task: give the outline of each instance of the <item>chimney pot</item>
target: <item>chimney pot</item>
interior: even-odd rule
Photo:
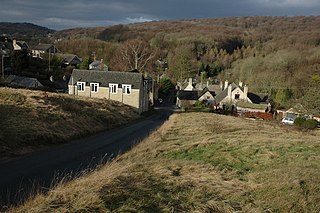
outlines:
[[[227,89],[229,84],[228,80],[225,81],[224,89]]]

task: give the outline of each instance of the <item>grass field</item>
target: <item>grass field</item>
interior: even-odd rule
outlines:
[[[320,130],[310,131],[303,131],[290,127],[271,122],[253,120],[207,113],[182,113],[172,115],[169,120],[158,130],[132,150],[97,170],[71,182],[58,184],[56,188],[44,195],[39,195],[22,206],[11,210],[11,212],[271,212],[320,212]]]
[[[91,134],[125,124],[140,117],[133,108],[114,101],[75,97],[65,94],[59,94],[40,91],[25,90],[21,89],[0,88],[0,113],[1,117],[0,122],[0,160],[13,157],[50,145],[63,143],[75,138]]]

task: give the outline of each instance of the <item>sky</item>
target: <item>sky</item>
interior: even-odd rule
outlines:
[[[0,0],[0,22],[29,22],[56,30],[84,27],[106,26],[111,25],[150,21],[183,19],[206,18],[228,17],[233,16],[311,16],[320,15],[320,0],[49,0]]]

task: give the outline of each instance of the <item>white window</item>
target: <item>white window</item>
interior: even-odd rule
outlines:
[[[126,84],[122,84],[123,93],[126,94],[130,95],[131,93],[131,85]]]
[[[109,86],[109,90],[111,94],[117,94],[118,86],[118,84],[111,84],[110,82]]]
[[[97,93],[99,88],[99,83],[90,83],[91,92],[93,92]]]
[[[77,82],[77,90],[83,92],[85,91],[85,82]]]

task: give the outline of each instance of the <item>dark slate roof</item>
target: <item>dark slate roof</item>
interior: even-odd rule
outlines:
[[[36,50],[40,50],[45,51],[51,48],[52,47],[54,47],[54,45],[50,44],[45,44],[41,43],[39,44],[35,47],[32,49]]]
[[[80,62],[75,64],[80,64],[82,60],[82,59],[77,56],[78,55],[70,54],[56,54],[57,56],[63,59],[62,63],[68,64],[72,63],[74,59],[79,61]]]
[[[100,83],[100,86],[105,87],[109,87],[109,83],[128,84],[132,85],[133,90],[134,89],[141,89],[140,87],[142,83],[143,79],[143,74],[141,73],[120,72],[116,71],[108,71],[86,70],[82,70],[74,69],[72,73],[71,77],[69,81],[69,85],[76,84],[76,82],[86,82],[87,84],[92,83]]]
[[[247,94],[248,98],[254,103],[257,104],[264,103],[268,103],[268,97],[269,99],[268,95],[260,93],[252,93],[248,92],[248,96]]]
[[[215,91],[211,91],[207,88],[209,87],[205,87],[201,92],[199,96],[199,97],[203,96],[206,92],[209,92],[214,98],[216,95]]]
[[[199,96],[198,91],[189,91],[179,90],[177,93],[177,97],[181,100],[198,100]]]
[[[5,80],[10,86],[24,87],[29,88],[39,87],[43,87],[43,85],[35,78],[26,77],[22,76],[13,75],[9,75]]]
[[[228,92],[228,86],[227,88],[222,91],[222,92],[217,95],[215,99],[216,101],[216,103],[220,103],[226,96],[227,98]],[[236,88],[239,87],[240,89],[242,88],[238,86],[234,83],[232,83],[231,86],[232,87],[231,91],[232,91]]]
[[[29,48],[28,44],[24,41],[16,41],[16,44],[20,46],[22,49],[24,47]]]

